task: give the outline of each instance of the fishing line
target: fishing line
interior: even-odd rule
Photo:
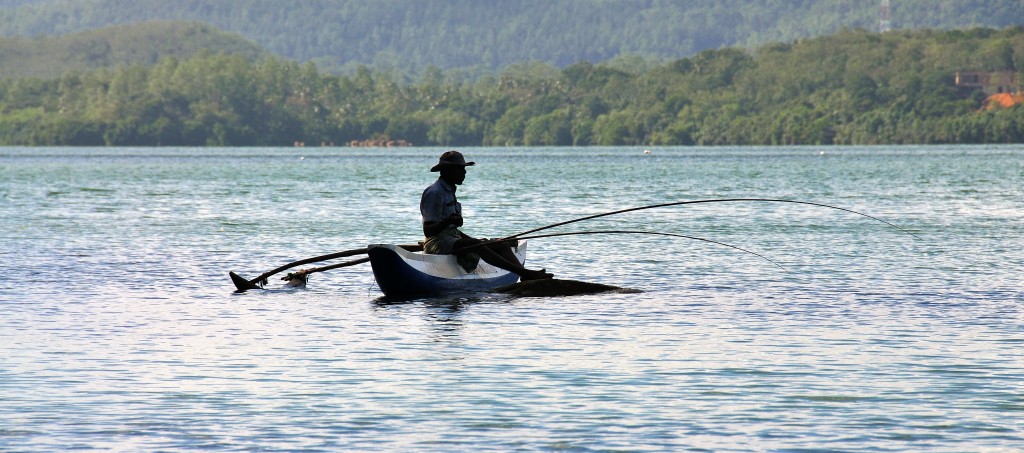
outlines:
[[[675,206],[697,204],[727,202],[765,202],[788,203],[821,207],[843,211],[862,216],[882,223],[912,236],[919,240],[923,240],[919,236],[903,228],[882,219],[854,210],[820,203],[794,200],[759,198],[730,198],[726,199],[714,199],[683,201],[666,203],[630,208],[587,216],[540,227],[505,237],[499,240],[509,240],[519,238],[525,235],[561,226],[593,219],[636,211]]]
[[[553,237],[579,235],[606,234],[642,234],[683,238],[701,241],[728,247],[757,256],[773,264],[788,273],[790,273],[787,269],[777,262],[761,254],[733,245],[709,239],[673,233],[658,232],[631,230],[595,230],[593,231],[587,231],[556,233],[543,234],[530,236],[521,236],[517,238],[521,240]]]

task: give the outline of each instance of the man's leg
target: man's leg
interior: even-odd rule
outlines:
[[[519,263],[518,257],[514,254],[512,246],[505,242],[496,242],[485,245],[490,249],[506,260],[515,263]]]
[[[494,243],[473,248],[470,251],[477,253],[485,262],[500,268],[514,273],[520,276],[521,280],[530,280],[552,278],[552,275],[545,272],[545,270],[531,270],[524,267],[519,263],[518,259],[507,245],[502,243]],[[456,242],[455,249],[481,244],[481,240],[463,238]]]

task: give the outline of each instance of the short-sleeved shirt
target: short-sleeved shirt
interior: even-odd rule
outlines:
[[[420,209],[423,222],[436,222],[444,220],[454,213],[461,215],[461,206],[455,195],[456,187],[439,178],[436,182],[424,190],[421,198]],[[436,236],[426,238],[424,245],[424,252],[434,254],[451,254],[455,244],[460,238],[459,230],[452,224]],[[460,265],[469,272],[473,271],[478,265],[480,258],[475,252],[457,254],[457,260]]]
[[[440,177],[439,179],[425,189],[422,194],[420,205],[420,209],[423,222],[438,222],[444,220],[454,213],[461,214],[461,206],[456,197],[456,187],[450,184]]]

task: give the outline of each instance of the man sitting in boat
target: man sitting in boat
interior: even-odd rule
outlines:
[[[456,197],[456,187],[464,182],[467,172],[466,167],[475,165],[475,162],[467,162],[459,151],[447,151],[440,156],[438,164],[431,168],[430,172],[441,172],[438,180],[424,190],[421,199],[420,207],[425,238],[424,251],[431,254],[451,254],[453,251],[473,247],[471,252],[460,252],[456,254],[459,264],[468,271],[474,270],[481,259],[490,264],[517,274],[522,281],[553,278],[551,274],[543,270],[531,270],[523,267],[515,256],[510,245],[503,242],[485,243],[485,240],[472,238],[459,230],[464,220],[461,214],[461,206]]]

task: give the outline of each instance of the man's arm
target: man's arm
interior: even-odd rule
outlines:
[[[448,217],[439,221],[423,221],[423,230],[425,237],[431,237],[440,234],[442,231],[450,226],[461,227],[463,224],[463,217],[455,212]]]

